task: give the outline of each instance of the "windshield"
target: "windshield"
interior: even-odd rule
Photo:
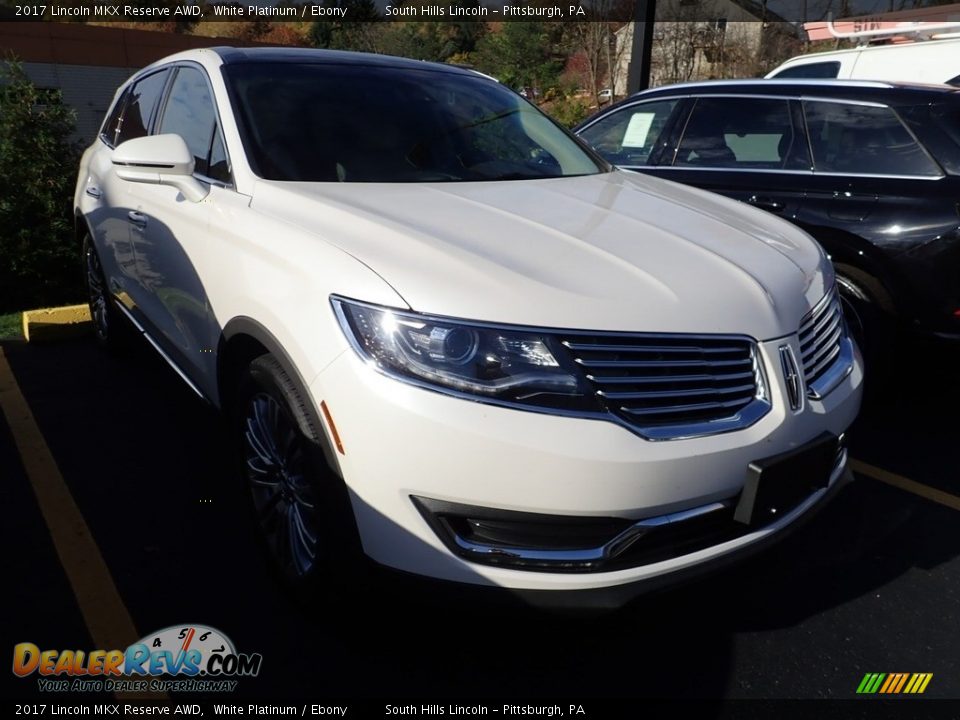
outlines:
[[[269,180],[329,182],[411,182],[478,181],[546,178],[599,173],[606,169],[563,130],[522,98],[488,78],[433,70],[333,64],[245,63],[223,67],[250,162],[257,175]]]

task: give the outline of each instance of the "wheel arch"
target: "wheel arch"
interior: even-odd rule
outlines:
[[[328,465],[342,478],[339,462],[329,437],[323,414],[309,391],[308,384],[281,343],[263,324],[248,316],[238,316],[228,322],[221,333],[217,355],[217,387],[220,409],[229,416],[235,411],[236,397],[243,371],[255,358],[265,354],[272,355],[288,375],[303,403],[303,407],[291,408],[303,434],[321,447]]]
[[[93,233],[86,215],[77,207],[74,212],[74,238],[79,248],[84,238],[88,233],[91,237],[94,237]]]
[[[903,283],[897,278],[889,260],[872,244],[860,236],[823,227],[800,226],[807,232],[821,245],[828,254],[838,274],[847,278],[867,293],[883,312],[893,316],[901,316],[909,304],[901,287]]]

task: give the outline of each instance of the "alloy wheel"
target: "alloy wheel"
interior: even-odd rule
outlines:
[[[317,539],[315,503],[316,497],[306,471],[308,466],[303,439],[286,411],[274,397],[264,392],[258,392],[249,398],[243,424],[243,446],[245,470],[257,518],[270,548],[282,568],[295,579],[308,576],[316,563]]]
[[[99,258],[95,249],[88,239],[85,245],[85,257],[86,275],[89,303],[94,329],[98,339],[105,342],[109,335],[109,310],[103,271]]]

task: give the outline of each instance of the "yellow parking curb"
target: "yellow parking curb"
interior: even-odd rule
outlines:
[[[88,333],[90,329],[91,318],[88,305],[75,305],[71,306],[24,311],[22,315],[23,334],[26,341],[31,342],[60,339],[74,337]]]

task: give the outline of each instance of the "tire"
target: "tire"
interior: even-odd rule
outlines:
[[[862,285],[846,276],[838,274],[837,279],[844,315],[850,332],[859,347],[864,358],[865,369],[872,388],[882,385],[892,372],[895,362],[895,333],[892,319],[880,308],[878,303]]]
[[[100,259],[89,232],[84,236],[82,244],[82,254],[84,265],[88,303],[95,336],[98,343],[103,347],[114,350],[121,345],[125,331],[124,321],[120,316],[111,297]]]
[[[324,458],[322,430],[287,373],[273,355],[267,354],[253,360],[241,377],[234,415],[241,471],[250,501],[255,523],[270,561],[282,583],[303,597],[321,595],[330,600],[346,599],[356,587],[363,561],[356,527],[344,482],[329,468]]]

